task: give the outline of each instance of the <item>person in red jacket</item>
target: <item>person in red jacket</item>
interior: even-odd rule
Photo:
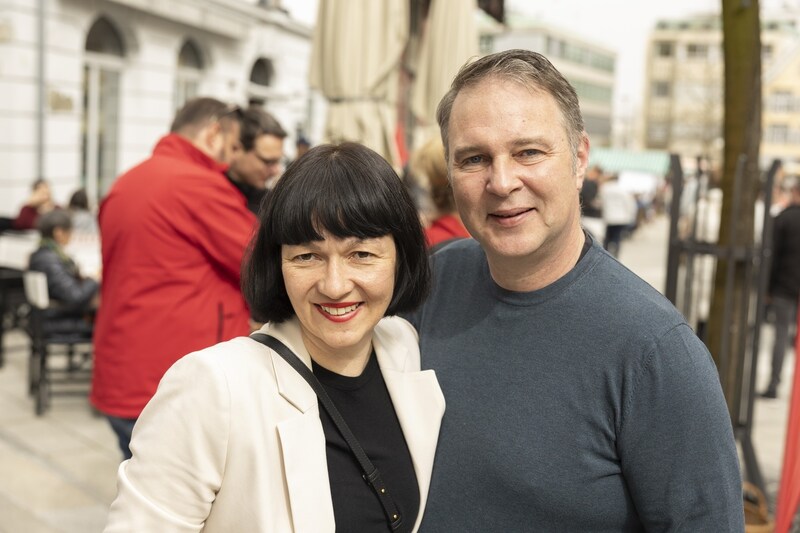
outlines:
[[[431,198],[436,210],[436,215],[425,230],[426,240],[429,248],[435,249],[452,240],[471,237],[457,212],[447,172],[447,165],[442,142],[437,136],[421,146],[414,156],[412,163],[412,172],[421,179],[427,179]]]
[[[36,229],[38,219],[40,215],[50,212],[57,207],[52,198],[52,194],[49,183],[45,180],[40,178],[33,181],[31,194],[14,220],[12,227],[16,230],[29,230]]]
[[[249,333],[249,312],[240,290],[240,265],[255,222],[244,197],[224,175],[231,157],[240,149],[240,111],[212,98],[199,98],[189,101],[175,116],[170,133],[156,143],[152,156],[119,177],[100,206],[99,221],[102,244],[102,275],[101,302],[96,319],[94,339],[95,357],[90,402],[109,419],[125,457],[130,457],[128,446],[135,421],[156,390],[163,373],[181,356],[209,345]]]

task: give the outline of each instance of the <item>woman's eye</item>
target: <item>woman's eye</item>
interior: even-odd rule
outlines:
[[[306,254],[301,254],[297,255],[294,259],[299,262],[307,262],[313,260],[314,256],[314,254],[310,253],[304,253]]]
[[[357,259],[368,259],[372,257],[374,256],[371,252],[363,251],[357,251],[352,255]]]

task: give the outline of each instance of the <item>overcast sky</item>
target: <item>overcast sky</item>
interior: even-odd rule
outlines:
[[[677,17],[700,13],[720,12],[722,0],[505,0],[506,10],[525,14],[596,42],[617,52],[615,99],[615,112],[627,113],[637,110],[641,102],[644,78],[646,45],[649,34],[658,19]],[[317,0],[285,0],[283,4],[295,17],[310,24],[315,22]],[[800,9],[800,0],[759,0],[763,11],[784,6]]]

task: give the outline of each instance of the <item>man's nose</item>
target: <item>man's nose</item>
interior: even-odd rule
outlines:
[[[507,196],[520,186],[520,182],[516,175],[516,166],[514,161],[509,158],[502,158],[498,157],[493,160],[491,166],[486,188],[491,193],[503,197]]]

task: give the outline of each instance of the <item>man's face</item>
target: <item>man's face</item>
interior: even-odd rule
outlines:
[[[281,160],[283,153],[283,139],[273,135],[261,135],[256,138],[253,148],[240,154],[231,164],[231,171],[235,178],[255,188],[264,189],[269,181],[279,176],[282,170]]]
[[[546,265],[569,247],[579,227],[580,211],[578,198],[588,158],[588,139],[584,136],[577,151],[577,162],[573,156],[561,111],[552,95],[541,90],[533,90],[511,81],[489,78],[461,91],[455,99],[449,121],[449,164],[455,200],[466,228],[480,242],[492,266],[517,268],[521,265]]]

